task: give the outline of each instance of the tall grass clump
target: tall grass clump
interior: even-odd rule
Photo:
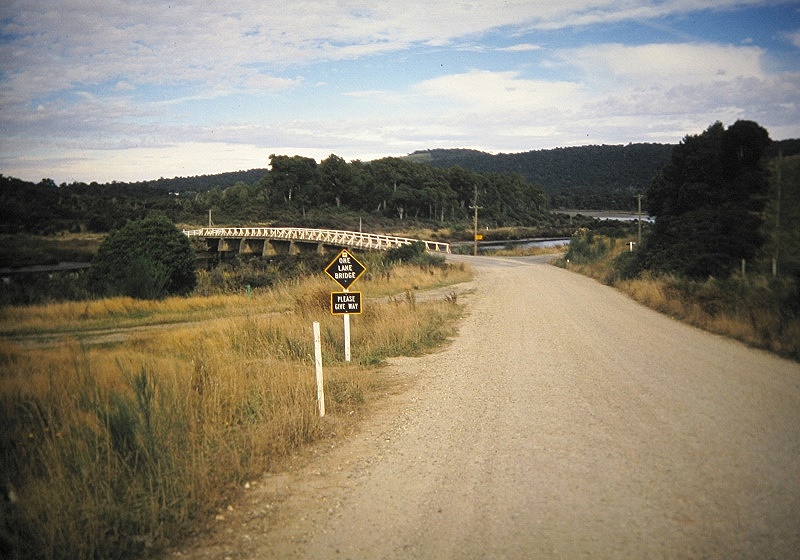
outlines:
[[[796,280],[789,278],[773,278],[762,275],[745,276],[735,275],[725,279],[709,278],[705,280],[690,279],[671,275],[653,275],[647,273],[633,279],[620,281],[615,285],[641,303],[706,330],[735,338],[753,346],[770,350],[780,355],[800,360],[800,296]]]
[[[47,307],[5,310],[7,320],[28,325],[24,328],[6,324],[6,332],[17,333],[0,341],[0,471],[6,498],[0,510],[0,553],[10,559],[130,558],[148,554],[175,539],[232,498],[241,484],[280,464],[291,451],[316,440],[347,432],[358,414],[388,383],[376,368],[387,356],[420,353],[447,339],[461,310],[454,301],[416,302],[413,287],[445,283],[444,272],[409,266],[363,281],[364,314],[351,316],[353,362],[344,363],[342,321],[329,313],[330,280],[317,276],[278,285],[250,296],[235,295],[163,300],[163,309],[128,299],[54,306],[53,339],[21,335],[46,331]],[[311,322],[322,323],[327,419],[317,417]],[[80,331],[82,320],[106,326],[124,320],[133,328],[116,328],[110,338],[107,331]],[[382,281],[404,283],[405,287],[381,302],[367,298],[383,292]],[[68,332],[71,323],[78,334]]]
[[[581,228],[573,234],[566,252],[563,258],[563,263],[572,270],[594,278],[606,284],[612,284],[617,276],[614,265],[614,260],[624,253],[626,247],[621,240],[597,234],[586,228]]]
[[[197,469],[181,464],[181,445],[190,426],[187,408],[175,401],[174,387],[160,383],[155,373],[144,367],[137,371],[120,371],[117,379],[104,379],[95,372],[91,358],[76,347],[69,352],[71,359],[61,366],[50,361],[46,375],[39,373],[34,356],[22,355],[17,364],[19,374],[32,377],[36,386],[26,389],[21,383],[4,391],[0,411],[5,430],[2,441],[2,470],[18,499],[4,509],[4,540],[11,558],[104,558],[129,556],[160,535],[162,528],[193,512],[189,479]]]

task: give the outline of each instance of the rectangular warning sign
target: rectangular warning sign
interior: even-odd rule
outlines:
[[[359,314],[362,312],[361,303],[361,292],[331,292],[331,314]]]

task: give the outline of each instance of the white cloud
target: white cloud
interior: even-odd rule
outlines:
[[[244,73],[240,80],[239,85],[247,91],[254,92],[276,92],[291,89],[297,87],[303,83],[303,78],[294,78],[278,77],[266,74],[251,72],[253,73]]]
[[[614,21],[647,15],[641,11],[662,13],[694,7],[695,2],[619,2],[608,0],[589,0],[566,2],[531,2],[527,0],[477,0],[454,3],[416,0],[378,3],[366,0],[343,2],[233,0],[225,3],[191,2],[172,4],[144,0],[131,6],[118,2],[95,2],[64,0],[55,5],[49,0],[24,0],[8,2],[4,10],[6,32],[19,34],[11,52],[2,56],[10,87],[28,97],[69,89],[73,83],[100,83],[110,80],[124,81],[132,85],[192,82],[199,84],[236,82],[254,63],[270,68],[264,73],[279,81],[284,68],[316,61],[348,59],[406,49],[412,45],[446,45],[455,40],[504,26],[559,27],[595,21]],[[508,50],[533,49],[537,45],[519,44]]]
[[[519,78],[519,72],[496,72],[481,70],[474,70],[464,74],[451,75],[433,79],[418,84],[415,89],[424,95],[443,99],[455,104],[461,110],[484,113],[535,111],[548,110],[555,107],[563,107],[575,98],[580,96],[580,86],[575,83],[563,81],[540,81]]]
[[[21,176],[37,180],[42,177],[41,169],[46,166],[59,171],[58,177],[52,177],[58,182],[89,181],[108,182],[113,180],[124,181],[133,181],[145,179],[154,179],[159,177],[188,176],[267,167],[269,153],[265,148],[249,145],[206,142],[188,142],[163,146],[144,146],[133,149],[119,148],[103,150],[101,154],[89,149],[74,148],[63,152],[57,157],[45,154],[34,157],[21,158],[18,162]],[[142,167],[152,170],[155,174],[141,175]]]
[[[710,44],[651,44],[635,46],[616,44],[606,44],[562,51],[559,55],[562,61],[577,68],[595,83],[619,84],[621,82],[640,84],[691,84],[733,80],[744,77],[765,78],[765,73],[762,67],[763,50],[756,47],[740,47]]]
[[[768,69],[764,48],[693,42],[633,46],[611,43],[557,51],[536,30],[552,30],[604,22],[636,21],[654,24],[663,16],[729,8],[758,0],[721,0],[710,7],[706,0],[566,0],[559,2],[521,0],[385,1],[364,0],[320,1],[231,0],[226,3],[141,1],[131,4],[115,0],[7,0],[0,5],[0,58],[4,67],[0,79],[0,172],[14,174],[34,166],[32,158],[78,178],[131,178],[124,174],[153,168],[158,175],[210,172],[210,164],[232,169],[270,153],[295,152],[315,157],[337,152],[348,159],[409,152],[422,147],[470,146],[495,151],[511,151],[595,141],[677,141],[701,120],[700,130],[717,119],[770,117],[789,134],[798,121],[798,75]],[[366,67],[392,66],[400,57],[383,55],[420,52],[440,54],[455,65],[434,64],[419,78],[411,64],[386,71],[373,75]],[[348,60],[347,70],[319,71]],[[785,37],[800,47],[800,31]],[[499,46],[487,38],[504,35]]]
[[[503,48],[499,48],[498,51],[503,52],[528,52],[541,50],[542,47],[539,45],[527,43],[518,44]]]
[[[796,31],[784,34],[784,36],[794,47],[800,48],[800,30],[796,30]]]

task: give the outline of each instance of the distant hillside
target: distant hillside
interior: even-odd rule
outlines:
[[[157,179],[137,182],[86,183],[76,182],[58,185],[49,178],[36,183],[0,175],[0,233],[13,233],[24,232],[44,234],[85,229],[92,232],[104,232],[121,227],[128,221],[142,218],[153,212],[161,213],[176,221],[187,219],[186,208],[200,194],[217,192],[218,197],[222,198],[222,192],[239,184],[256,184],[269,172],[266,168],[216,174]]]
[[[539,150],[520,153],[494,155],[474,150],[456,149],[442,149],[418,151],[407,156],[413,161],[443,168],[458,166],[471,171],[521,175],[544,191],[552,208],[593,208],[630,210],[635,208],[635,195],[646,191],[648,185],[669,160],[673,146],[668,144],[630,144],[626,145],[600,145]]]
[[[636,194],[645,194],[651,181],[670,159],[673,146],[662,144],[631,144],[624,146],[589,146],[493,155],[475,150],[449,149],[418,151],[404,158],[383,158],[369,162],[355,161],[348,163],[334,154],[318,164],[313,158],[297,156],[271,156],[270,167],[217,174],[133,182],[57,184],[49,178],[36,184],[0,174],[0,234],[78,231],[107,232],[154,213],[165,215],[177,223],[191,224],[206,223],[210,210],[217,223],[263,223],[277,221],[314,225],[305,213],[313,209],[388,219],[420,219],[441,225],[458,224],[472,219],[471,207],[477,189],[483,221],[494,226],[540,226],[547,208],[636,210]],[[800,139],[774,142],[769,149],[770,158],[782,154],[785,160],[800,153]]]
[[[598,145],[562,148],[495,155],[471,149],[440,149],[416,151],[406,157],[410,160],[441,168],[458,167],[477,172],[495,172],[505,174],[520,174],[528,181],[541,188],[547,197],[551,208],[607,209],[635,210],[635,195],[645,193],[651,181],[670,159],[674,144],[639,143],[624,145]],[[800,153],[800,139],[774,141],[767,152],[769,157],[790,156]]]
[[[250,184],[255,184],[269,172],[267,168],[255,168],[257,169],[244,170],[208,175],[202,175],[187,177],[162,178],[154,180],[123,184],[133,187],[151,187],[172,192],[202,192],[217,188],[225,189],[239,182]]]

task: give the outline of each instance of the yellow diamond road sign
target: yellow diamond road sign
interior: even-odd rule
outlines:
[[[356,259],[347,249],[341,251],[333,261],[326,267],[325,272],[343,288],[347,290],[349,286],[357,280],[366,270],[365,266]]]

